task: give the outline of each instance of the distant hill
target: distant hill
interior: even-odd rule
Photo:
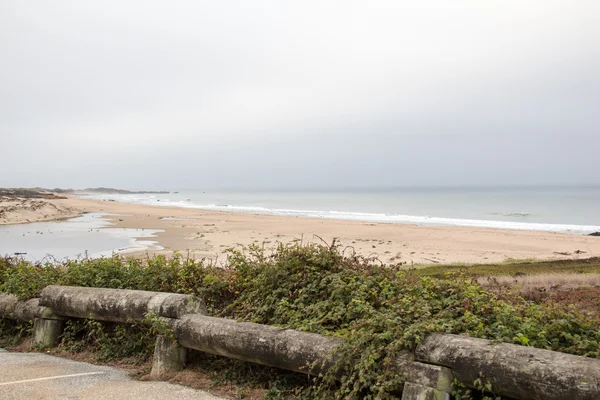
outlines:
[[[33,198],[56,199],[63,199],[66,197],[57,196],[57,194],[90,193],[111,194],[168,194],[168,191],[133,191],[120,189],[100,187],[96,188],[87,188],[82,190],[78,189],[67,189],[55,188],[51,189],[35,187],[37,188],[0,188],[0,196],[5,197]]]
[[[9,199],[13,198],[30,199],[66,199],[66,197],[58,196],[54,193],[53,194],[54,190],[43,189],[39,188],[0,188],[0,198],[4,198]]]
[[[81,190],[75,190],[74,192],[102,193],[107,194],[167,194],[171,192],[167,191],[133,191],[121,189],[100,187],[96,188],[88,188]]]

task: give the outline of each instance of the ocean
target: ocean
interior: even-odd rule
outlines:
[[[420,187],[416,188],[401,188],[322,190],[178,190],[165,194],[87,194],[82,196],[98,199],[140,204],[287,216],[379,222],[430,225],[445,225],[564,232],[584,234],[600,231],[600,187]]]

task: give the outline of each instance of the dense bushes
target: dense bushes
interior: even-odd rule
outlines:
[[[551,305],[537,305],[508,294],[497,295],[483,289],[473,279],[458,274],[442,278],[418,277],[392,266],[381,266],[359,256],[343,254],[340,248],[317,245],[303,246],[282,244],[272,254],[256,247],[230,252],[227,264],[223,266],[177,256],[172,258],[158,257],[144,260],[118,257],[67,262],[61,265],[35,265],[17,260],[0,259],[0,290],[17,294],[23,299],[37,296],[42,287],[53,283],[57,284],[165,291],[195,294],[205,299],[212,314],[266,324],[271,324],[346,338],[348,343],[340,351],[342,367],[347,368],[346,379],[340,384],[335,384],[332,376],[324,376],[314,389],[322,396],[354,397],[389,397],[400,387],[401,379],[390,372],[390,362],[398,351],[416,346],[430,331],[462,334],[600,358],[600,323],[576,312]]]
[[[36,297],[45,286],[52,284],[157,291],[193,294],[203,298],[211,305],[211,309],[224,307],[226,303],[232,301],[234,292],[226,284],[230,269],[217,267],[203,261],[186,258],[179,255],[167,259],[162,256],[145,259],[127,258],[116,256],[110,258],[86,259],[65,262],[61,264],[36,264],[13,258],[0,258],[0,291],[15,294],[24,300]]]

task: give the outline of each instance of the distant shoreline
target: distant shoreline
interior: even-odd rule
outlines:
[[[169,191],[155,191],[145,190],[137,191],[103,187],[80,189],[44,188],[37,187],[33,188],[0,188],[0,196],[5,195],[9,195],[25,197],[35,197],[54,196],[64,194],[89,193],[116,194],[165,194],[172,193]]]
[[[48,189],[48,191],[61,194],[83,194],[87,193],[104,194],[167,194],[171,192],[165,191],[143,190],[137,191],[122,189],[111,188],[101,187],[96,188],[76,189],[61,189],[57,188],[53,189]]]
[[[553,210],[558,219],[536,217],[536,205],[530,205],[523,208],[509,204],[486,204],[489,210],[501,210],[478,214],[471,210],[461,213],[447,207],[423,209],[403,203],[406,199],[403,195],[396,198],[401,207],[389,207],[391,196],[376,194],[366,200],[362,192],[341,196],[329,191],[326,198],[318,193],[307,193],[262,192],[218,193],[214,194],[196,191],[182,191],[165,194],[143,195],[92,193],[76,193],[87,198],[143,205],[241,213],[246,213],[286,217],[355,221],[376,223],[411,224],[430,226],[461,226],[465,227],[554,232],[585,235],[600,231],[600,220],[594,218],[595,224],[586,223],[580,219],[572,222],[567,218],[559,218],[562,214]],[[448,198],[446,203],[451,206],[467,199]],[[422,197],[424,201],[429,201],[426,197],[435,199],[440,193],[436,192]],[[364,199],[353,203],[352,198]],[[299,199],[308,201],[295,200],[297,195]],[[529,212],[518,211],[524,209]]]
[[[228,248],[252,244],[272,248],[279,243],[302,242],[331,242],[335,239],[349,251],[367,256],[372,254],[385,263],[428,264],[504,262],[513,259],[527,259],[550,260],[600,257],[600,238],[589,236],[549,232],[451,226],[432,226],[280,216],[212,210],[145,205],[96,200],[70,196],[66,199],[48,201],[59,207],[65,207],[81,213],[98,212],[114,215],[107,217],[114,224],[113,228],[151,229],[160,231],[154,239],[164,250],[147,252],[151,254],[170,254],[177,252],[195,257],[222,258]],[[145,251],[133,255],[146,255]]]

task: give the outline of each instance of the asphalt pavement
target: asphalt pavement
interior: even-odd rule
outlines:
[[[19,353],[7,352],[0,348],[0,400],[19,400],[23,399],[32,400],[63,399],[86,400],[98,399],[133,400],[139,399],[148,400],[219,400],[220,398],[202,391],[164,382],[137,381],[130,378],[126,372],[117,368],[93,365],[88,363],[74,361],[40,353]]]

